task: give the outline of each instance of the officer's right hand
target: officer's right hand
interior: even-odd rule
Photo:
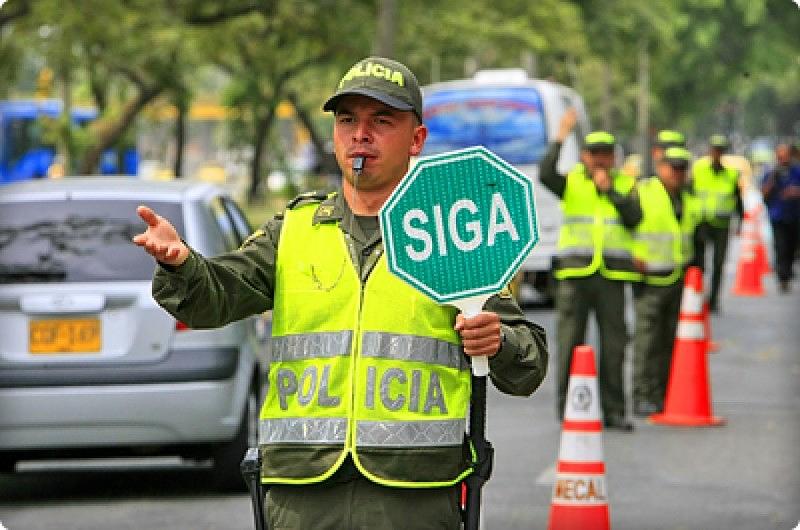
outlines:
[[[134,236],[132,240],[135,244],[142,247],[158,261],[171,266],[181,266],[188,257],[190,252],[188,248],[182,241],[180,236],[171,223],[148,207],[140,205],[137,209],[137,214],[147,223],[148,227],[145,232]]]
[[[556,138],[557,142],[563,143],[574,127],[577,120],[577,112],[574,108],[570,107],[563,114],[559,123],[559,127]]]

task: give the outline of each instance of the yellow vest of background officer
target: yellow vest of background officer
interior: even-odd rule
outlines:
[[[617,209],[605,195],[598,192],[584,165],[579,163],[568,173],[562,203],[564,216],[558,244],[559,269],[555,272],[555,278],[562,279],[589,276],[598,270],[604,277],[617,280],[635,280],[640,277],[634,270],[632,257],[633,241],[630,232],[623,224]],[[613,187],[618,193],[626,195],[632,190],[635,180],[631,177],[612,170]]]
[[[698,201],[698,207],[702,211],[703,221],[707,221],[714,226],[722,227],[727,226],[736,208],[736,188],[738,184],[738,171],[734,168],[723,166],[720,172],[714,172],[710,159],[701,159],[693,166],[693,189]]]
[[[644,217],[635,231],[634,256],[645,263],[646,269],[643,279],[647,284],[664,286],[673,284],[681,278],[684,266],[690,261],[693,252],[692,237],[699,217],[695,200],[689,192],[681,192],[682,210],[681,220],[677,219],[673,206],[667,191],[658,176],[640,180],[637,189]]]
[[[336,224],[312,222],[317,204],[287,209],[277,254],[273,337],[268,392],[260,416],[259,443],[263,461],[262,480],[269,483],[302,484],[318,482],[330,477],[350,453],[357,468],[373,482],[392,487],[437,487],[455,484],[470,473],[471,456],[464,446],[471,382],[469,368],[454,326],[456,309],[438,305],[389,273],[385,257],[381,257],[363,286],[351,261],[344,235]]]

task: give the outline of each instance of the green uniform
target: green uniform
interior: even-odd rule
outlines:
[[[372,472],[404,467],[403,456],[392,452],[376,467],[354,461],[353,453],[336,452],[337,456],[320,456],[319,465],[325,470],[310,477],[317,484],[289,485],[282,470],[307,469],[315,456],[303,451],[270,451],[268,456],[272,461],[268,466],[274,473],[268,509],[276,528],[322,528],[361,527],[355,521],[370,514],[381,513],[390,518],[382,523],[387,527],[420,528],[456,528],[451,525],[431,526],[431,521],[451,521],[457,486],[447,486],[441,481],[442,486],[429,491],[430,502],[420,503],[414,468],[404,469],[407,488],[387,488],[373,484],[378,476]],[[279,215],[251,236],[238,251],[207,260],[193,252],[185,264],[171,272],[163,267],[158,270],[153,285],[154,297],[177,318],[195,328],[214,327],[274,308],[276,318],[287,318],[286,300],[295,305],[308,301],[291,302],[292,274],[302,274],[306,257],[300,255],[297,260],[284,256],[283,260],[294,273],[280,273],[278,248],[292,256],[298,251],[280,243],[285,216]],[[323,291],[352,273],[355,287],[368,294],[369,277],[384,266],[381,237],[376,217],[354,217],[340,193],[327,195],[307,194],[290,204],[290,212],[312,208],[310,223],[340,228],[342,235],[338,241],[349,259],[341,262],[343,277],[331,273],[337,266],[324,268],[310,265],[307,280]],[[490,376],[497,388],[509,394],[528,395],[536,389],[546,373],[547,355],[543,329],[526,320],[511,296],[502,294],[491,298],[485,308],[500,315],[505,340],[498,354],[490,360]],[[337,253],[308,241],[306,254],[315,253],[323,260]],[[322,310],[316,317],[318,329],[322,329],[327,321],[334,322],[342,316]],[[316,502],[322,498],[328,499],[324,510],[329,526],[317,519],[320,509]],[[390,292],[372,302],[389,306],[395,302]],[[270,367],[270,382],[275,381],[276,371],[282,367],[280,360]],[[276,330],[287,330],[296,323],[274,322]],[[454,319],[452,315],[442,333],[451,332]],[[419,516],[409,523],[408,514],[412,511]],[[372,503],[382,504],[374,510],[364,508]],[[268,389],[274,393],[275,386],[288,385],[284,380]],[[369,473],[370,483],[365,482],[364,469]],[[277,336],[272,342],[286,340]],[[294,296],[304,296],[301,289]],[[397,308],[400,315],[407,308]],[[391,401],[398,396],[384,396]]]
[[[694,259],[693,264],[705,271],[706,244],[710,243],[713,249],[711,282],[709,298],[709,304],[712,310],[717,310],[719,292],[728,243],[730,222],[735,210],[741,216],[743,210],[740,191],[738,185],[738,171],[730,167],[713,165],[710,159],[701,159],[692,167],[692,190],[697,199],[698,208],[702,213],[702,218],[696,229],[694,239]]]
[[[692,236],[698,220],[693,197],[687,190],[675,196],[669,194],[657,176],[640,181],[638,189],[644,217],[634,234],[634,255],[645,264],[645,270],[641,282],[634,285],[635,314],[633,390],[634,410],[646,414],[662,408],[668,377],[683,288],[683,272],[692,255]]]
[[[559,241],[559,254],[555,275],[558,280],[556,299],[558,326],[558,388],[557,411],[559,417],[563,416],[572,352],[577,345],[584,344],[589,313],[593,310],[598,326],[600,338],[598,378],[603,412],[607,423],[619,421],[625,416],[623,376],[623,364],[628,335],[624,319],[624,282],[638,277],[633,268],[630,230],[638,224],[642,215],[632,178],[612,171],[613,185],[607,193],[598,193],[592,181],[580,164],[566,177],[557,173],[556,167],[561,145],[554,143],[541,163],[540,181],[562,200],[564,220]]]

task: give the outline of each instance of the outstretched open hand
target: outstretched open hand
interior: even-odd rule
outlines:
[[[136,213],[148,224],[146,231],[133,237],[133,243],[142,247],[158,261],[167,265],[176,266],[182,265],[189,255],[189,250],[172,224],[165,218],[157,214],[150,208],[146,206],[139,206]]]

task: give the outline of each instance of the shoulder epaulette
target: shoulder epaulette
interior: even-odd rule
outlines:
[[[310,192],[305,192],[297,196],[288,202],[286,208],[289,209],[293,209],[299,206],[311,203],[318,203],[324,201],[328,196],[327,192],[317,191],[308,191]]]

